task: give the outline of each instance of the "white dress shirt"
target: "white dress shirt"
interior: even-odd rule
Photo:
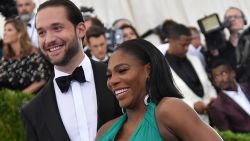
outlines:
[[[90,60],[86,54],[83,60],[79,66],[82,66],[85,74],[86,82],[82,83],[75,81],[71,81],[71,85],[69,89],[66,93],[61,93],[61,92],[55,80],[55,78],[62,76],[69,75],[54,68],[55,74],[54,82],[53,80],[54,85],[59,112],[66,130],[69,136],[71,141],[92,141],[95,139],[97,130],[97,102],[95,85],[93,71],[92,66]],[[82,105],[79,109],[79,104],[84,104]]]
[[[101,60],[97,58],[96,58],[93,54],[91,58],[95,61],[100,62],[104,62],[108,60],[109,59],[108,55],[105,55],[105,58],[102,60]]]
[[[38,41],[38,37],[37,32],[35,26],[35,14],[29,22],[28,21],[29,26],[27,26],[27,30],[30,38],[35,48],[36,46],[38,49],[39,46]]]
[[[190,55],[197,56],[200,60],[201,61],[203,66],[205,67],[206,65],[205,58],[203,54],[201,53],[201,49],[204,47],[200,46],[198,48],[194,47],[191,43],[188,48],[188,50],[187,54]]]
[[[250,117],[250,103],[249,101],[242,90],[238,84],[238,86],[237,91],[229,91],[223,90],[223,92],[238,104]]]

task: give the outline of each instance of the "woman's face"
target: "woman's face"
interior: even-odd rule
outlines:
[[[124,28],[123,31],[123,35],[124,41],[135,39],[137,39],[137,37],[135,33],[132,29],[128,27],[129,28]]]
[[[144,65],[135,57],[121,50],[117,50],[119,51],[114,52],[111,57],[109,61],[108,67],[107,74],[108,79],[107,84],[110,90],[113,92],[117,99],[119,103],[120,107],[124,108],[131,109],[135,108],[138,104],[143,103],[143,100],[146,94],[146,80],[149,75],[150,71],[150,68],[148,64]]]
[[[4,36],[3,40],[5,44],[9,44],[14,43],[18,41],[18,38],[19,34],[13,25],[14,24],[9,23],[5,25],[4,30]]]

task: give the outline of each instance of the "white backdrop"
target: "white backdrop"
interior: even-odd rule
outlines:
[[[223,20],[223,16],[226,9],[231,6],[234,6],[242,9],[246,16],[246,19],[250,19],[250,0],[71,0],[78,6],[84,6],[93,7],[98,17],[102,20],[105,25],[112,25],[113,21],[119,18],[126,18],[132,21],[133,24],[141,35],[143,33],[151,28],[155,27],[161,23],[166,19],[170,19],[171,18],[176,21],[184,24],[188,26],[194,26],[198,27],[197,20],[205,16],[217,12],[221,20]],[[0,16],[0,36],[3,32],[3,27],[4,19]],[[37,6],[45,0],[33,0],[36,2]]]

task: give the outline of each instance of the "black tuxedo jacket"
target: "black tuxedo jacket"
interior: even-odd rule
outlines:
[[[46,86],[35,96],[31,102],[26,105],[22,107],[21,113],[21,117],[23,121],[26,132],[27,140],[30,141],[70,141],[70,139],[63,124],[62,120],[60,116],[58,108],[54,90],[53,81],[54,75],[53,75]],[[107,87],[106,82],[106,65],[91,60],[93,70],[96,89],[97,99],[97,110],[98,118],[97,129],[99,129],[101,125],[110,120],[120,115],[121,115],[121,110],[114,96],[111,92]]]

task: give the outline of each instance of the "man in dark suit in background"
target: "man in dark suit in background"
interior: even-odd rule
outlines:
[[[101,27],[97,26],[91,26],[86,32],[86,38],[87,44],[91,54],[91,58],[96,61],[101,62],[108,64],[109,59],[108,52],[108,42],[105,36],[105,29]]]
[[[94,140],[98,129],[103,123],[120,115],[121,111],[115,98],[108,89],[106,85],[106,65],[94,61],[88,58],[83,52],[81,39],[85,34],[85,27],[81,13],[77,7],[69,0],[51,0],[45,2],[39,6],[36,18],[36,27],[39,41],[39,45],[42,52],[50,61],[54,66],[54,74],[48,83],[36,96],[31,102],[22,108],[21,115],[24,123],[28,141],[89,141]]]
[[[213,62],[211,66],[212,79],[214,84],[217,88],[219,90],[219,94],[218,96],[209,107],[208,109],[211,120],[212,125],[221,130],[230,130],[236,132],[250,132],[250,85],[246,83],[237,83],[235,79],[235,72],[231,66],[230,65],[230,64],[222,60],[218,60]]]

